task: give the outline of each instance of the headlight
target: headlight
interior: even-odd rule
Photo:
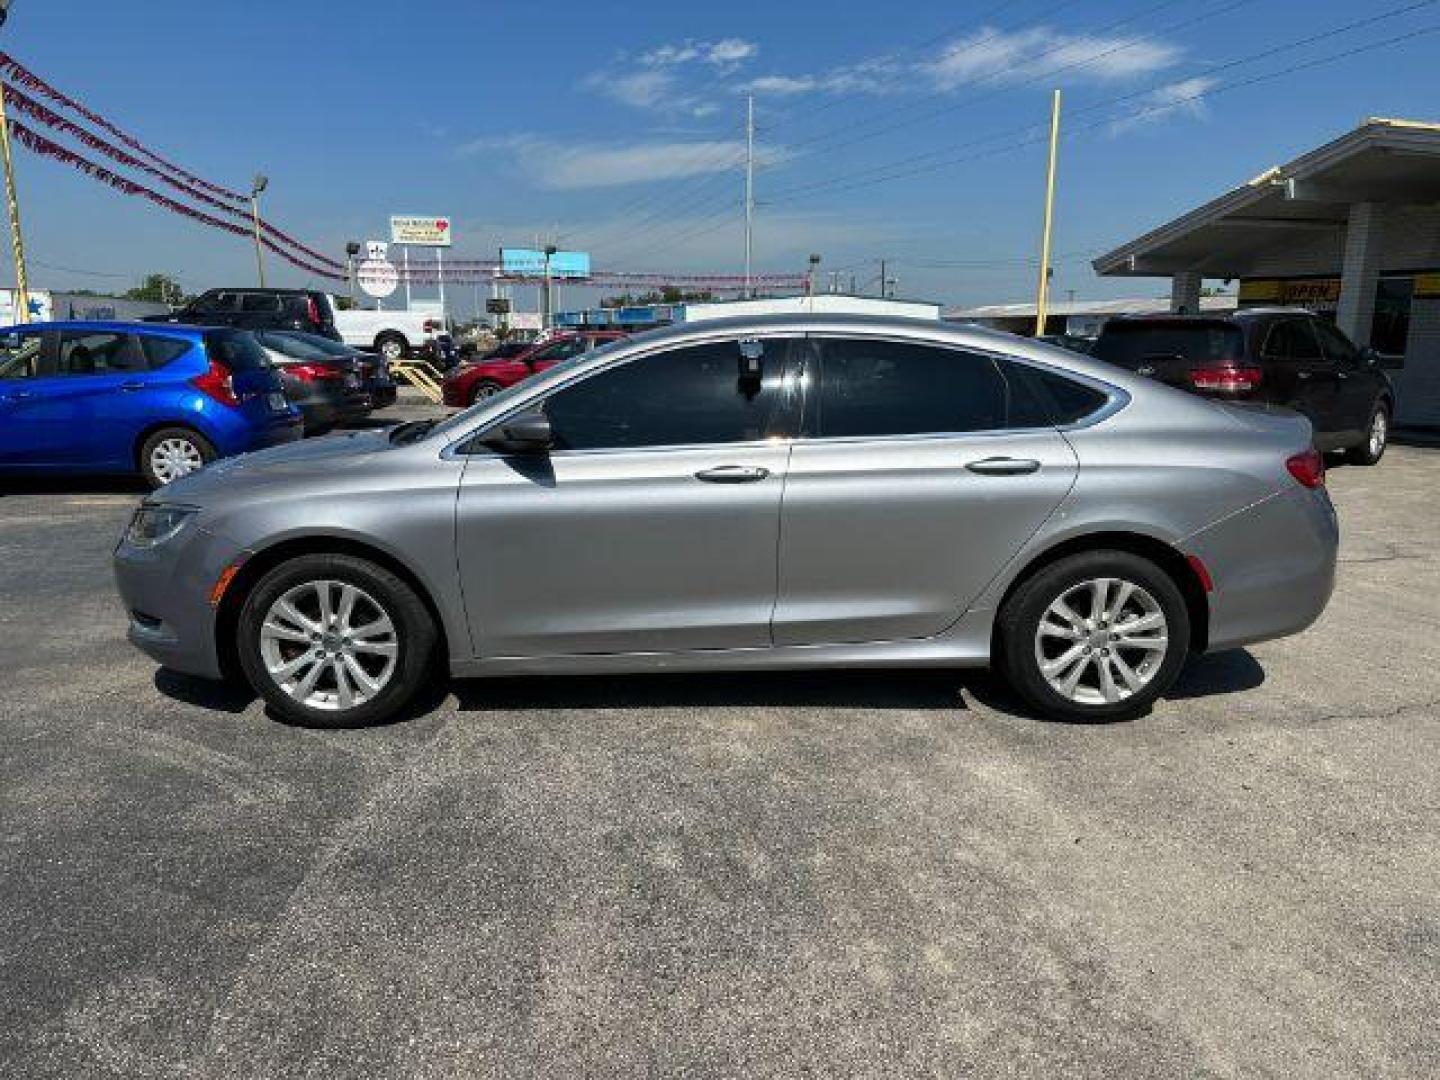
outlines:
[[[142,548],[155,547],[173,538],[196,512],[196,508],[161,504],[157,505],[143,505],[137,509],[127,529],[126,540],[132,546]]]

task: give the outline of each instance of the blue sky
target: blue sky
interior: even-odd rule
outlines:
[[[893,4],[731,0],[726,4],[393,2],[200,4],[190,0],[16,0],[0,48],[193,173],[238,188],[259,168],[271,176],[266,217],[312,246],[339,254],[345,240],[381,236],[390,213],[448,213],[455,219],[456,256],[481,257],[552,234],[608,269],[739,272],[742,254],[740,153],[745,93],[756,95],[759,153],[756,269],[801,271],[811,251],[864,286],[886,256],[904,294],[962,303],[1003,302],[1031,295],[1043,187],[1044,145],[1034,139],[1046,119],[1051,85],[1065,89],[1067,110],[1057,214],[1055,289],[1084,297],[1161,293],[1165,283],[1099,281],[1086,260],[1373,115],[1440,119],[1432,97],[1440,34],[1233,91],[1217,87],[1440,22],[1440,3],[1250,65],[1212,70],[1231,60],[1405,6],[1405,0],[979,0]],[[148,269],[176,273],[189,289],[251,281],[254,256],[244,242],[180,219],[21,150],[20,185],[33,277],[39,286],[121,288]],[[305,275],[273,268],[277,280],[298,285]]]

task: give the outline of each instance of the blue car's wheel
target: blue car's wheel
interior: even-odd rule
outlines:
[[[138,455],[140,472],[151,486],[158,488],[202,468],[217,457],[214,446],[200,434],[189,428],[171,427],[156,431],[145,440]]]

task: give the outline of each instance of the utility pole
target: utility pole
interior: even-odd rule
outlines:
[[[29,322],[29,295],[26,263],[15,181],[8,115],[5,104],[4,87],[0,83],[0,150],[3,154],[5,192],[10,226],[13,256],[16,276],[15,313],[17,321],[22,324]]]
[[[551,328],[553,317],[553,304],[551,290],[551,260],[558,248],[553,244],[548,244],[543,248],[544,258],[544,266],[542,300],[542,329],[547,330]]]
[[[746,155],[744,251],[744,286],[746,299],[753,297],[752,282],[753,227],[754,203],[754,96],[748,94],[746,116]]]
[[[887,290],[887,260],[883,258],[880,261],[880,273],[879,278],[880,294],[881,298],[885,298]]]
[[[258,283],[261,288],[265,288],[265,276],[263,258],[261,234],[261,221],[259,209],[259,195],[264,192],[268,185],[268,178],[262,174],[256,173],[253,179],[251,197],[253,232],[256,256]]]
[[[1053,96],[1050,141],[1041,254],[1037,292],[1037,307],[1035,333],[1037,337],[1045,334],[1048,311],[1048,298],[1051,269],[1050,265],[1052,240],[1054,203],[1062,95],[1060,90],[1056,89]]]

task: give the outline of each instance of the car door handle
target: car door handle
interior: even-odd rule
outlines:
[[[4,395],[0,395],[0,401],[16,401],[31,398],[33,393],[27,390],[17,390]]]
[[[1039,470],[1041,463],[1033,459],[1021,459],[1006,457],[992,457],[967,463],[966,469],[977,474],[992,476],[1007,476],[1031,474]]]
[[[145,389],[145,383],[136,381],[131,381],[120,384],[119,389],[125,392],[135,392]]]
[[[694,474],[697,479],[709,483],[732,484],[756,482],[765,479],[769,474],[769,470],[762,467],[739,466],[731,465],[702,470]]]

